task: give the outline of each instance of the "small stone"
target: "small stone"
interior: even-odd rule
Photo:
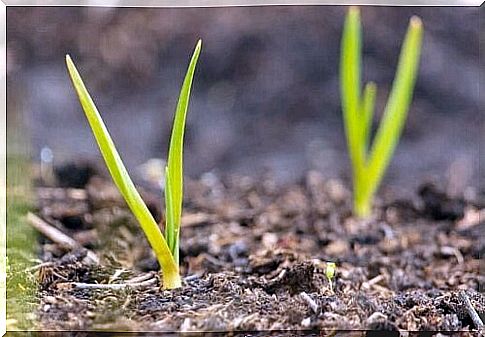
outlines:
[[[271,249],[275,247],[278,241],[278,238],[276,234],[272,233],[264,233],[262,237],[262,242],[263,246],[267,249]]]
[[[53,304],[57,303],[57,299],[53,296],[45,296],[44,298],[44,302],[48,303],[49,304]]]
[[[311,318],[309,317],[306,318],[301,321],[301,323],[302,327],[307,328],[310,326],[311,322]]]

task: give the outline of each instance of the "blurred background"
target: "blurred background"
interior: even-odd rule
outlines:
[[[281,183],[297,182],[309,169],[318,170],[328,177],[349,178],[349,166],[341,116],[338,76],[340,41],[346,6],[276,6],[270,7],[194,8],[167,9],[153,8],[7,7],[7,70],[9,142],[15,139],[27,140],[30,156],[37,162],[42,156],[52,157],[56,165],[81,160],[101,162],[100,156],[65,69],[64,56],[69,52],[77,65],[129,169],[134,172],[150,158],[166,158],[172,120],[178,94],[189,59],[198,38],[203,38],[203,48],[197,69],[188,116],[185,148],[186,174],[194,178],[210,171],[222,174],[236,173],[255,176],[271,173]],[[378,82],[378,97],[374,128],[378,123],[393,79],[400,47],[410,17],[417,14],[424,21],[425,35],[420,70],[413,102],[404,133],[386,177],[386,185],[412,191],[425,180],[436,179],[453,192],[478,185],[479,180],[479,8],[362,7],[364,46],[363,79]]]

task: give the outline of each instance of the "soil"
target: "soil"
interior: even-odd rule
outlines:
[[[187,180],[181,241],[181,272],[184,278],[183,287],[175,290],[162,290],[156,261],[141,230],[110,181],[90,171],[84,185],[77,179],[70,181],[72,174],[61,174],[63,180],[56,186],[37,186],[38,216],[78,241],[84,248],[70,250],[43,237],[39,241],[41,265],[30,270],[38,280],[38,329],[57,330],[202,331],[240,331],[279,335],[286,334],[282,330],[298,330],[323,336],[351,330],[357,335],[372,335],[371,331],[387,329],[386,336],[399,335],[399,331],[460,331],[459,336],[477,335],[476,325],[466,304],[466,297],[483,321],[485,316],[483,261],[485,224],[485,199],[472,190],[452,198],[441,191],[440,186],[424,183],[412,199],[402,200],[384,190],[376,201],[372,217],[363,221],[351,215],[351,195],[346,182],[326,179],[318,173],[310,171],[300,183],[285,186],[277,185],[269,176],[259,179],[237,176],[220,177],[209,173],[196,180]],[[163,223],[161,194],[154,186],[144,186],[140,190],[155,218]],[[327,262],[336,262],[336,273],[330,284],[325,274]],[[120,288],[89,288],[84,284],[138,284]],[[101,259],[99,264],[88,263],[86,248],[92,251]]]

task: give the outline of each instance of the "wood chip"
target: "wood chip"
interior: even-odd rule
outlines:
[[[477,312],[473,306],[468,296],[465,291],[460,291],[459,295],[462,300],[465,307],[470,317],[478,330],[485,332],[485,326]]]
[[[309,306],[315,314],[318,314],[319,310],[319,307],[317,303],[305,292],[301,292],[300,295],[308,304]]]
[[[54,242],[70,249],[83,248],[77,241],[62,232],[31,212],[27,213],[27,219],[30,224],[41,233],[48,238]],[[87,250],[87,258],[91,263],[99,264],[99,259],[95,253],[90,250]]]
[[[130,288],[135,289],[139,289],[146,288],[157,284],[157,279],[153,278],[151,279],[137,283],[131,283],[109,284],[82,283],[76,282],[69,282],[59,283],[56,285],[58,289],[97,289],[104,290],[102,289],[113,290],[120,290]]]

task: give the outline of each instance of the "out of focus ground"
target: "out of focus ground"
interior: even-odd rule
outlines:
[[[339,43],[346,7],[277,6],[273,7],[174,9],[96,8],[8,8],[8,82],[9,120],[20,113],[27,128],[17,130],[20,136],[32,139],[31,156],[38,161],[42,147],[52,148],[55,163],[82,159],[99,160],[99,155],[66,73],[64,63],[64,55],[69,52],[77,64],[103,115],[125,160],[132,171],[150,158],[165,158],[172,117],[179,89],[190,54],[198,38],[203,38],[204,45],[196,76],[188,120],[186,146],[186,172],[194,178],[207,171],[258,175],[270,169],[280,182],[298,181],[309,168],[320,171],[327,177],[348,178],[349,170],[342,125],[338,86]],[[415,14],[423,18],[425,35],[421,67],[414,100],[403,137],[387,176],[387,186],[412,191],[424,180],[432,178],[447,186],[451,193],[478,184],[479,94],[478,90],[479,8],[364,7],[362,11],[364,30],[364,79],[376,81],[379,87],[376,123],[383,108],[394,73],[400,47],[409,18]]]

